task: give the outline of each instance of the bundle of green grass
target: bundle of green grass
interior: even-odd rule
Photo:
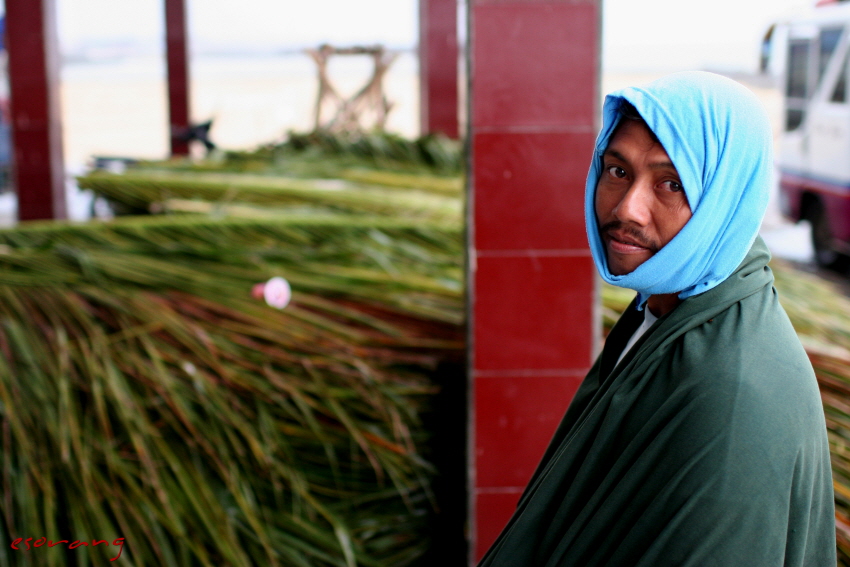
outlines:
[[[286,142],[262,147],[250,152],[227,152],[214,159],[198,162],[182,160],[137,163],[124,174],[118,175],[100,171],[78,178],[79,186],[108,201],[119,214],[188,213],[266,217],[282,213],[317,214],[377,215],[438,220],[458,220],[462,211],[461,149],[458,142],[436,136],[428,136],[412,142],[387,133],[345,138],[315,132],[310,134],[290,133]]]
[[[10,547],[15,538],[92,541],[125,538],[121,560],[129,565],[330,566],[399,566],[415,564],[428,549],[434,505],[426,430],[421,422],[439,383],[435,374],[443,361],[463,361],[463,259],[458,149],[439,140],[411,145],[386,137],[375,147],[361,140],[357,154],[324,138],[297,139],[292,144],[232,154],[219,161],[146,163],[121,176],[95,172],[79,182],[127,212],[160,213],[84,224],[32,223],[0,232],[0,407],[4,529],[0,538],[0,565],[97,565],[115,556],[115,550],[104,546],[55,547],[19,552]],[[252,294],[252,288],[274,277],[284,277],[293,292],[288,306],[277,310]]]
[[[3,498],[2,565],[98,565],[116,553],[105,547],[34,549],[27,553],[10,551],[11,537],[84,540],[126,538],[122,561],[129,565],[263,565],[300,566],[409,565],[426,550],[432,470],[422,449],[426,436],[420,420],[435,389],[430,374],[441,360],[462,357],[461,237],[458,226],[375,218],[210,219],[197,216],[160,216],[81,225],[35,224],[0,232],[0,400]],[[251,296],[252,286],[277,275],[292,285],[292,302],[280,311]]]

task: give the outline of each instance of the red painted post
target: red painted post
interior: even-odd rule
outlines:
[[[55,0],[5,0],[6,18],[6,42],[9,58],[10,104],[13,147],[14,151],[13,182],[18,193],[18,220],[55,219],[66,218],[62,132],[59,93],[59,56],[56,23]]]
[[[599,343],[596,275],[587,242],[583,214],[584,187],[595,136],[599,74],[600,0],[469,0],[470,35],[468,56],[471,158],[469,235],[470,247],[472,434],[470,456],[471,560],[477,561],[502,530],[575,391],[591,365]]]
[[[458,52],[457,25],[457,0],[419,0],[420,129],[422,134],[441,133],[452,139],[458,139]]]
[[[188,48],[185,0],[165,0],[166,37],[167,59],[168,92],[171,152],[172,156],[184,156],[189,154],[189,143],[183,137],[188,130],[190,125],[188,65]]]

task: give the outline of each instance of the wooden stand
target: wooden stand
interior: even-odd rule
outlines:
[[[315,50],[311,49],[306,51],[317,64],[319,87],[315,111],[315,129],[329,132],[354,134],[369,131],[383,131],[387,116],[392,107],[383,90],[383,78],[398,54],[387,50],[382,46],[338,48],[325,44]],[[372,74],[367,83],[352,96],[348,98],[341,95],[331,82],[327,69],[329,60],[332,55],[366,55],[372,57],[374,65]],[[331,111],[327,112],[329,106]]]

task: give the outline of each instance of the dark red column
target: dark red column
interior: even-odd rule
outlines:
[[[170,124],[171,152],[172,156],[189,155],[189,144],[183,137],[189,128],[190,120],[189,97],[188,58],[188,48],[185,0],[165,0],[166,33],[169,116]]]
[[[18,216],[19,220],[56,219],[66,218],[63,153],[59,92],[59,56],[56,26],[55,0],[5,0],[6,18],[6,42],[9,58],[9,69],[12,140],[14,151],[13,180],[18,199]]]
[[[469,45],[471,170],[470,175],[470,241],[472,434],[470,458],[473,560],[480,558],[506,523],[549,440],[591,363],[598,345],[596,275],[586,238],[583,211],[584,185],[594,141],[598,91],[600,2],[592,0],[470,0],[470,32]]]
[[[423,135],[431,133],[441,133],[453,139],[458,139],[458,51],[457,28],[457,0],[419,0],[419,53],[420,75],[420,128]]]

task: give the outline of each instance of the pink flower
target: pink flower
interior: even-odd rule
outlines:
[[[282,309],[288,305],[291,299],[291,288],[287,280],[281,277],[274,277],[264,283],[259,283],[253,286],[252,291],[252,296],[258,299],[263,298],[268,305],[278,309]]]

